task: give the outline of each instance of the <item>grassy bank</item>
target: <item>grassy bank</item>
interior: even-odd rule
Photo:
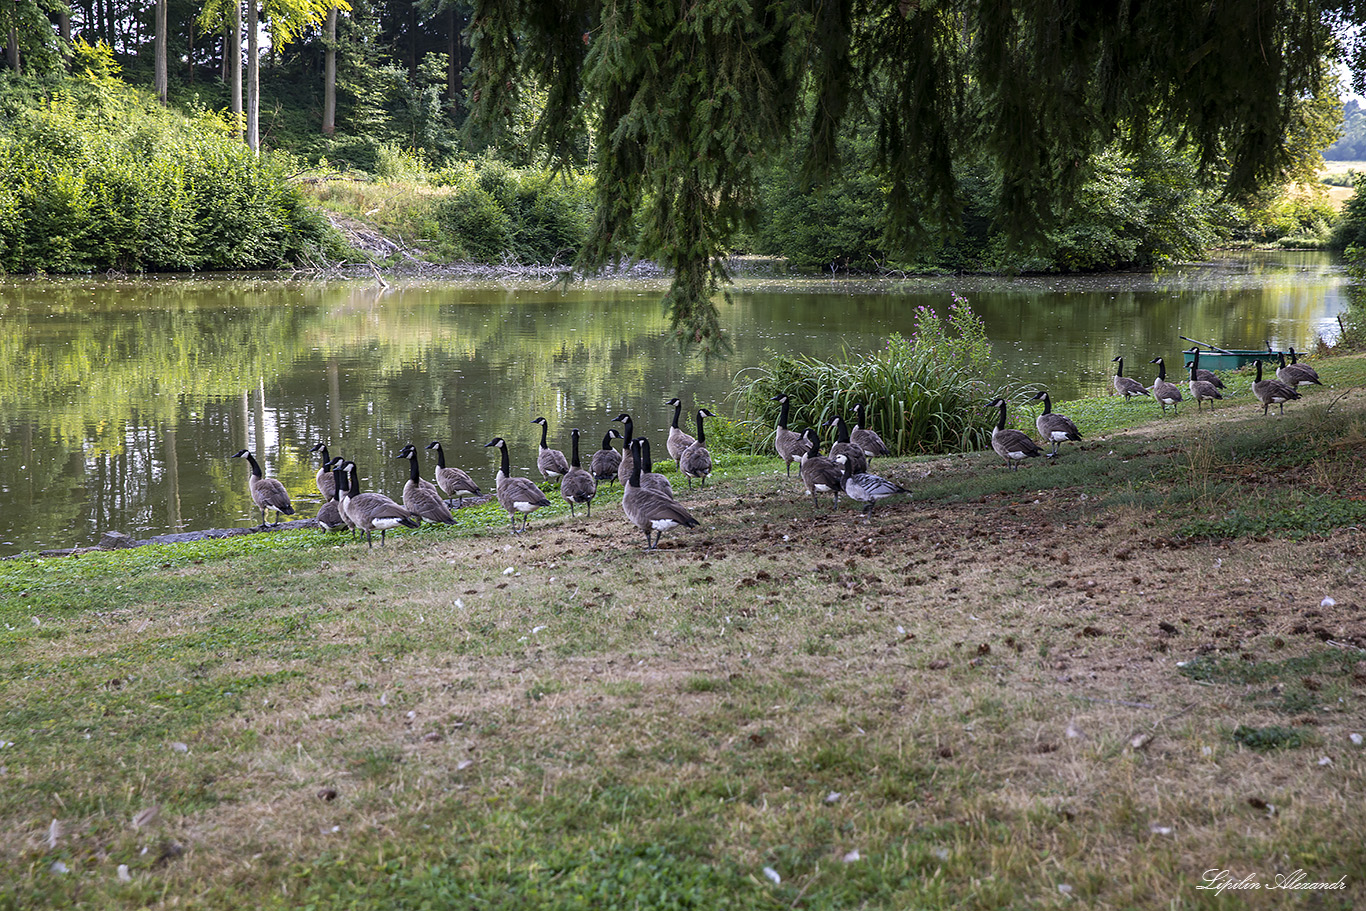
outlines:
[[[1360,595],[1366,508],[1366,359],[1340,358],[1316,365],[1333,388],[1312,390],[1280,419],[1263,417],[1240,377],[1216,412],[1160,419],[1155,405],[1109,398],[1054,406],[1077,419],[1088,440],[1012,473],[991,452],[888,461],[875,466],[913,491],[864,524],[850,508],[818,515],[775,458],[727,458],[705,491],[679,492],[704,524],[649,554],[606,494],[589,519],[539,515],[515,538],[494,506],[471,511],[457,530],[425,528],[371,550],[309,531],[0,565],[3,713],[0,717],[0,907],[691,908],[1350,907],[1366,898],[1361,788],[1366,755],[1350,735],[1366,733],[1366,608]],[[1344,890],[1288,892],[1264,888],[1295,869]],[[1261,891],[1199,889],[1207,869],[1262,882]]]

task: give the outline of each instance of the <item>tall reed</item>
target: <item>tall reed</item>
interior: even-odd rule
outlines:
[[[983,324],[964,298],[955,295],[945,317],[925,307],[918,308],[913,335],[892,334],[884,348],[869,354],[849,355],[837,360],[772,354],[768,363],[739,372],[732,395],[739,400],[750,418],[752,447],[759,452],[770,444],[779,407],[771,398],[783,392],[791,397],[790,429],[821,425],[837,414],[851,421],[855,403],[867,404],[867,426],[879,433],[895,455],[978,450],[989,443],[994,414],[984,404],[997,393],[990,381],[997,370]]]

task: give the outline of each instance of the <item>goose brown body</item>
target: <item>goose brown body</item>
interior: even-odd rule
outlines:
[[[344,464],[348,475],[347,487],[341,502],[341,509],[354,529],[365,533],[368,546],[373,546],[372,530],[381,530],[381,545],[386,543],[387,530],[400,526],[415,528],[420,526],[420,519],[386,495],[374,492],[360,492],[357,468],[355,462],[349,460]]]
[[[669,400],[666,404],[674,406],[674,411],[671,425],[666,440],[666,448],[671,458],[677,461],[681,458],[683,452],[697,440],[679,427],[679,423],[682,406],[681,400],[676,397]]]
[[[1013,470],[1017,470],[1021,461],[1027,458],[1037,457],[1042,454],[1042,449],[1023,431],[1005,427],[1007,408],[1005,400],[998,397],[990,403],[989,407],[1000,407],[999,417],[996,427],[992,430],[991,441],[993,450],[999,454]]]
[[[1150,390],[1153,398],[1161,404],[1164,415],[1168,405],[1172,406],[1174,414],[1178,413],[1177,406],[1182,400],[1182,395],[1180,389],[1177,385],[1166,380],[1164,359],[1159,356],[1149,362],[1158,365],[1158,376]]]
[[[868,459],[890,455],[890,450],[878,433],[867,426],[866,403],[859,403],[854,405],[855,423],[850,433],[850,441],[864,450],[865,455]]]
[[[790,395],[781,394],[771,399],[780,403],[780,411],[775,429],[774,446],[777,453],[785,462],[788,476],[790,477],[792,462],[809,449],[809,442],[799,433],[788,429],[787,424],[790,413]]]
[[[1123,376],[1123,356],[1117,356],[1111,361],[1117,364],[1116,374],[1112,381],[1115,392],[1124,396],[1126,403],[1129,401],[1130,397],[1135,395],[1150,396],[1149,390],[1136,380]]]
[[[1300,399],[1301,395],[1290,385],[1278,379],[1272,378],[1263,378],[1263,363],[1259,360],[1254,362],[1256,369],[1253,391],[1255,396],[1263,405],[1263,412],[1265,417],[1271,404],[1278,404],[1279,412],[1283,416],[1283,407],[1285,402]]]
[[[700,479],[701,485],[705,488],[706,478],[713,470],[713,463],[710,453],[705,444],[704,417],[714,417],[713,413],[706,409],[700,409],[696,416],[698,435],[693,441],[677,458],[680,472],[687,478],[689,487],[694,479]]]
[[[813,501],[813,512],[818,511],[818,498],[820,494],[829,493],[833,495],[833,508],[837,508],[840,493],[843,487],[844,469],[834,458],[821,456],[819,450],[819,439],[814,429],[808,429],[804,434],[811,445],[808,451],[801,456],[799,474]],[[858,457],[863,457],[862,451],[850,446],[845,452],[843,456],[847,463],[852,461],[851,457],[856,450]]]
[[[242,449],[232,457],[237,458],[246,458],[251,472],[248,481],[249,494],[253,502],[261,511],[261,527],[266,527],[266,510],[273,510],[276,514],[275,524],[279,524],[281,514],[291,515],[295,513],[288,494],[282,483],[275,478],[265,477],[254,457],[248,450]]]
[[[1079,442],[1082,438],[1078,429],[1072,420],[1063,415],[1052,412],[1050,394],[1045,390],[1041,390],[1033,397],[1037,400],[1042,399],[1044,404],[1043,411],[1035,420],[1036,427],[1044,441],[1052,443],[1052,450],[1047,454],[1050,458],[1055,457],[1062,442],[1070,441]]]
[[[590,470],[595,480],[599,482],[604,481],[614,484],[617,480],[617,475],[623,456],[615,450],[612,443],[613,439],[620,438],[621,434],[615,428],[611,428],[605,433],[600,450],[596,451],[590,461]]]
[[[517,519],[520,514],[522,520],[522,532],[526,531],[529,515],[536,509],[549,505],[549,500],[536,484],[526,477],[512,476],[510,472],[510,462],[505,439],[497,437],[484,446],[499,448],[501,453],[501,466],[496,477],[496,498],[508,513],[514,534],[520,533],[517,528]]]
[[[446,465],[442,444],[438,441],[432,441],[424,448],[435,453],[438,467],[435,473],[436,485],[447,499],[455,498],[458,506],[462,506],[464,497],[480,496],[481,491],[466,472],[456,467]]]
[[[569,463],[562,451],[547,447],[548,423],[544,417],[537,417],[533,422],[541,425],[542,431],[538,452],[537,467],[545,480],[551,480],[562,477],[569,469]]]
[[[640,485],[643,457],[637,454],[632,463],[632,473],[626,482],[622,500],[622,509],[628,520],[645,533],[648,549],[655,549],[663,532],[678,527],[696,527],[699,523],[690,512],[675,500],[657,491],[644,488]],[[638,440],[631,443],[638,450],[640,445]]]
[[[579,443],[580,431],[576,428],[571,430],[571,450],[570,467],[561,480],[560,487],[561,495],[571,507],[571,515],[575,515],[575,504],[582,504],[586,506],[588,516],[591,517],[591,504],[596,492],[596,481],[592,475],[581,467],[579,452]]]
[[[402,493],[402,501],[405,508],[419,518],[443,524],[453,524],[454,520],[450,510],[440,493],[435,486],[421,479],[419,462],[416,448],[411,444],[406,444],[395,458],[409,459],[410,465],[410,479],[405,483]]]

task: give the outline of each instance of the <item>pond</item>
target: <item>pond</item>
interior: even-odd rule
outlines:
[[[1153,355],[1180,364],[1180,334],[1227,347],[1290,345],[1305,349],[1337,332],[1336,314],[1346,307],[1342,276],[1325,254],[1246,254],[1151,274],[1029,278],[940,277],[900,281],[746,276],[721,310],[735,347],[730,359],[705,363],[674,351],[659,304],[663,281],[606,281],[561,288],[534,282],[398,282],[383,292],[373,281],[301,282],[268,277],[0,279],[0,554],[93,544],[105,530],[145,537],[168,532],[253,524],[256,514],[246,493],[247,465],[228,456],[246,447],[291,491],[302,516],[318,506],[309,449],[318,440],[357,460],[365,486],[398,495],[408,466],[392,457],[404,443],[443,442],[448,458],[490,490],[496,460],[482,444],[503,435],[519,472],[531,472],[539,430],[531,418],[547,417],[553,445],[568,450],[568,429],[582,428],[585,461],[620,410],[632,412],[639,432],[657,434],[669,424],[671,396],[735,412],[727,397],[736,371],[762,362],[770,351],[834,357],[878,348],[890,332],[911,333],[917,306],[943,306],[952,292],[966,297],[983,319],[1008,379],[1047,385],[1056,400],[1105,391],[1115,354],[1126,355],[1126,371],[1150,381]]]

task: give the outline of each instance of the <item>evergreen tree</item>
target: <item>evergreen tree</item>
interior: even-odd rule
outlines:
[[[1316,95],[1334,46],[1333,26],[1366,20],[1347,0],[1252,0],[1240,3],[1189,3],[1182,0],[1112,3],[1059,0],[711,0],[661,4],[642,0],[527,2],[478,0],[470,28],[474,47],[472,111],[489,124],[511,116],[521,91],[542,86],[549,98],[536,135],[563,161],[581,149],[576,135],[588,131],[596,151],[598,218],[580,264],[599,265],[624,252],[655,258],[674,271],[666,301],[679,341],[709,349],[725,345],[713,296],[727,276],[722,258],[733,232],[751,219],[760,164],[800,133],[807,180],[822,180],[838,165],[837,141],[849,112],[866,108],[876,120],[877,168],[887,182],[894,226],[910,235],[929,215],[956,224],[964,202],[953,163],[966,149],[990,162],[1001,177],[996,219],[1016,237],[1043,237],[1083,186],[1094,152],[1117,140],[1148,148],[1158,135],[1179,136],[1208,175],[1217,171],[1228,194],[1246,193],[1291,167],[1288,142],[1304,112],[1298,100]]]

